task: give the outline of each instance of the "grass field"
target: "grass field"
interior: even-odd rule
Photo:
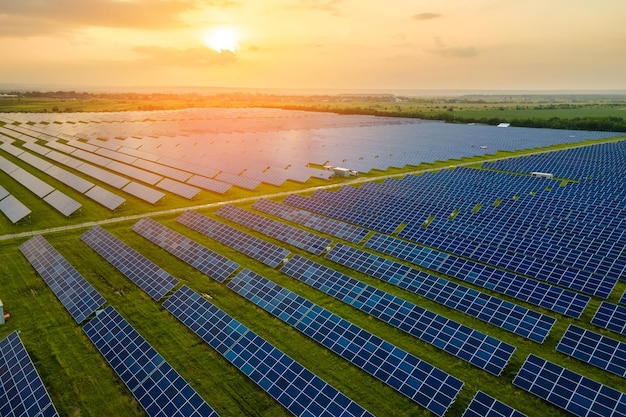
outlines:
[[[199,293],[209,294],[214,303],[377,416],[426,416],[430,413],[254,305],[146,240],[130,229],[138,216],[148,216],[314,302],[464,381],[465,386],[447,416],[460,416],[477,390],[482,390],[529,416],[564,416],[568,414],[514,387],[511,382],[530,352],[623,391],[624,379],[557,353],[554,348],[571,322],[590,328],[589,322],[600,301],[593,299],[580,320],[574,320],[516,300],[511,301],[558,318],[557,323],[545,343],[540,345],[383,282],[291,247],[290,250],[447,317],[515,345],[517,350],[502,376],[496,377],[476,368],[293,279],[177,223],[175,214],[167,211],[193,206],[201,213],[241,228],[215,215],[216,204],[243,199],[237,205],[249,209],[254,198],[277,193],[309,192],[312,187],[337,187],[343,184],[360,185],[352,180],[312,180],[305,184],[289,182],[283,187],[264,185],[254,192],[234,189],[223,196],[204,191],[192,202],[170,195],[156,207],[129,197],[125,207],[116,214],[106,211],[55,180],[50,184],[84,204],[81,214],[68,220],[47,208],[45,203],[10,182],[5,173],[0,173],[0,183],[29,207],[47,215],[33,217],[30,223],[12,225],[3,216],[0,221],[0,296],[11,319],[0,328],[0,339],[17,329],[60,413],[69,416],[142,416],[146,414],[17,248],[31,233],[59,227],[43,235],[222,416],[288,416],[288,412],[137,287],[79,239],[94,221],[105,221],[103,227]],[[429,169],[441,169],[460,164],[480,165],[481,157],[374,172],[359,177],[357,181],[374,181],[388,176]],[[626,287],[626,283],[620,282],[609,300],[615,302]],[[35,170],[3,152],[3,156],[35,174]],[[246,229],[248,233],[282,246],[286,244]],[[524,153],[501,152],[488,158],[510,157]],[[593,329],[626,342],[626,338]],[[482,291],[502,298],[506,297],[478,288]]]

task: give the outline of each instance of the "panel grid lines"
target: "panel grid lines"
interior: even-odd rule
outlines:
[[[224,205],[217,213],[218,215],[262,233],[281,241],[287,243],[311,253],[318,255],[324,252],[331,242],[330,239],[308,232],[302,229],[285,224],[255,213],[230,205]]]
[[[163,303],[164,307],[178,319],[288,410],[296,416],[332,417],[336,416],[371,417],[372,415],[350,399],[239,322],[184,285]]]
[[[236,250],[273,268],[277,267],[291,253],[285,249],[264,240],[248,234],[239,230],[193,211],[188,210],[179,216],[176,221],[186,226],[218,241]]]
[[[249,270],[243,270],[229,282],[228,287],[282,320],[332,351],[428,409],[437,415],[442,416],[454,400],[462,386],[463,382],[393,345],[379,338],[329,311]]]
[[[180,375],[113,307],[109,306],[83,327],[84,332],[138,401],[150,417],[160,417],[165,415],[173,417],[217,417],[218,415]]]
[[[364,246],[377,251],[454,277],[541,307],[578,319],[590,301],[590,297],[573,291],[561,288],[539,281],[532,280],[516,274],[470,260],[422,246],[389,236],[376,233],[366,242]]]
[[[79,238],[105,259],[156,301],[162,298],[178,284],[178,280],[162,269],[145,257],[112,235],[100,226],[94,226]]]
[[[481,391],[478,391],[470,403],[462,416],[463,417],[526,417],[525,415],[509,406]]]
[[[451,320],[397,297],[298,255],[294,255],[281,269],[282,272],[379,319],[417,338],[495,375],[500,375],[515,351],[515,347],[457,322]]]
[[[586,417],[626,416],[626,395],[610,387],[597,382],[532,354],[526,360],[513,381],[514,385],[543,399],[577,416]]]
[[[18,332],[14,331],[0,342],[0,415],[4,417],[20,417],[24,416],[43,417],[58,417],[58,413],[33,363],[20,338]]]
[[[622,377],[626,377],[626,343],[607,337],[583,328],[571,324],[557,346],[556,350],[563,353]]]
[[[239,268],[239,265],[231,260],[199,244],[177,232],[170,229],[149,218],[143,218],[133,225],[132,230],[159,246],[190,265],[206,275],[219,282],[224,282],[235,270]]]
[[[552,317],[539,313],[521,306],[460,285],[399,263],[343,244],[337,244],[326,256],[326,258],[425,297],[426,298],[494,325],[539,343],[543,343],[557,320]]]
[[[54,293],[78,324],[82,322],[107,301],[90,285],[68,261],[63,258],[41,235],[37,235],[22,244],[19,248],[22,253]]]

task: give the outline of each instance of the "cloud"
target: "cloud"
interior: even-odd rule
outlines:
[[[140,56],[139,60],[143,63],[153,65],[192,67],[200,67],[216,65],[225,65],[237,61],[237,56],[235,53],[228,51],[217,52],[205,47],[201,47],[185,49],[180,49],[156,46],[137,46],[132,50]]]
[[[440,37],[435,37],[436,48],[431,50],[432,53],[445,57],[462,58],[471,58],[479,54],[478,49],[472,46],[466,47],[449,47],[442,41]]]
[[[57,0],[22,0],[16,1],[0,0],[0,20],[3,24],[0,30],[0,36],[32,36],[57,32],[69,32],[76,29],[89,26],[117,28],[146,29],[164,29],[185,26],[184,22],[180,19],[181,14],[198,9],[198,4],[193,0]],[[218,0],[203,4],[222,7],[230,7],[238,4],[230,0]]]
[[[420,13],[413,16],[413,19],[418,20],[430,20],[442,17],[442,14],[432,13],[425,12],[427,13]]]
[[[432,52],[441,56],[447,57],[464,58],[471,58],[478,55],[479,51],[474,47],[455,47],[453,48],[439,48],[432,51]]]
[[[297,4],[293,6],[293,8],[300,9],[305,9],[316,10],[329,13],[335,16],[340,16],[341,14],[337,6],[344,0],[299,0]]]

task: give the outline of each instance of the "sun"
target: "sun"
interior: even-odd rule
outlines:
[[[203,41],[206,46],[218,52],[226,51],[235,52],[239,49],[239,46],[236,32],[231,28],[221,27],[219,28],[215,28],[205,33],[203,37]]]

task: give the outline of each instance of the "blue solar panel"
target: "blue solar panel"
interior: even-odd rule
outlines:
[[[82,329],[147,413],[151,417],[173,416],[182,417],[212,417],[218,415],[178,373],[113,307],[109,306],[83,327]]]
[[[163,297],[173,288],[178,284],[178,280],[136,251],[115,237],[99,226],[95,226],[80,236],[82,240],[148,294],[152,298],[157,301]]]
[[[225,281],[240,265],[223,256],[164,226],[155,221],[148,218],[143,218],[133,225],[132,230],[159,246],[190,265],[206,275],[219,282]]]
[[[439,416],[443,416],[456,397],[463,385],[461,381],[399,348],[383,340],[304,298],[246,269],[242,271],[229,282],[228,287],[266,310],[332,351],[385,383],[392,388],[405,395]]]
[[[315,230],[346,240],[353,243],[360,243],[370,231],[364,228],[313,213],[309,211],[299,209],[288,205],[265,199],[260,199],[253,204],[254,209],[294,222],[309,228]]]
[[[525,415],[509,406],[481,391],[478,391],[470,403],[462,416],[463,417],[525,417]]]
[[[7,417],[20,417],[24,416],[43,417],[57,417],[58,414],[40,377],[17,332],[15,330],[0,342],[0,416]]]
[[[626,416],[626,394],[571,371],[558,365],[531,354],[526,360],[513,382],[514,385],[539,397],[577,416],[586,417]]]
[[[512,297],[575,318],[580,318],[591,297],[569,290],[560,288],[543,282],[537,281],[487,265],[408,242],[389,236],[376,233],[364,244],[367,247],[426,268],[447,274],[456,278]]]
[[[592,324],[612,331],[626,336],[626,307],[613,304],[606,302],[602,302],[591,321]]]
[[[352,416],[371,416],[371,414],[330,385],[211,303],[184,285],[163,303],[164,307],[178,319],[293,414],[297,416],[317,417]]]
[[[217,213],[218,215],[262,233],[266,235],[317,255],[323,253],[330,244],[331,240],[327,238],[311,233],[299,228],[288,225],[255,213],[230,205],[224,205]]]
[[[40,235],[37,235],[22,244],[19,249],[58,298],[77,323],[81,323],[107,301],[79,274],[80,273]]]
[[[273,268],[277,267],[290,253],[288,250],[246,233],[227,225],[202,215],[193,211],[187,210],[177,218],[178,222],[218,241]]]
[[[626,305],[626,291],[625,291],[622,296],[619,302],[620,303],[624,305]]]
[[[557,346],[556,350],[600,368],[626,378],[626,343],[599,334],[571,324]]]
[[[410,268],[397,262],[342,244],[337,244],[326,256],[326,258],[415,293],[446,306],[540,343],[544,342],[556,320],[552,317],[542,314],[521,306],[457,284],[416,269]]]
[[[515,351],[515,347],[490,336],[448,319],[393,295],[380,290],[296,254],[282,267],[281,271],[313,287],[349,304],[455,356],[495,375],[499,376]]]

